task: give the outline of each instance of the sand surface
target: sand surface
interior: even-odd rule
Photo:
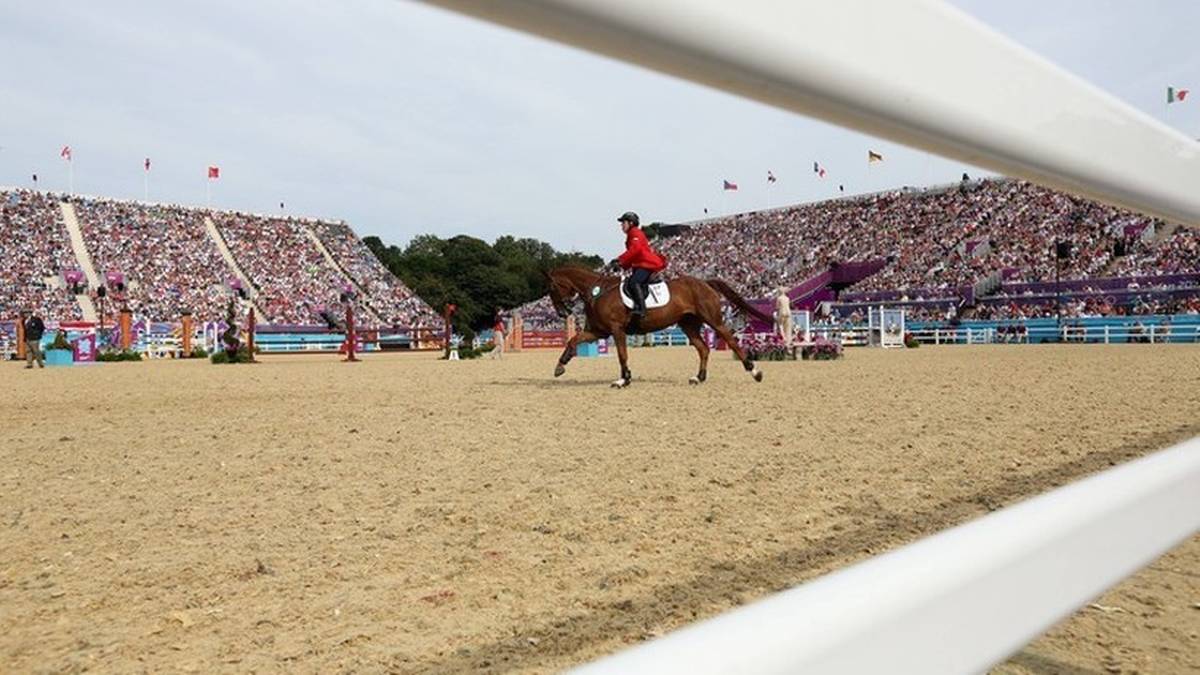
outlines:
[[[156,362],[28,371],[0,363],[0,670],[7,672],[549,672],[580,663],[1200,433],[1200,345],[928,347],[911,351],[851,350],[841,363],[765,363],[766,381],[757,385],[724,353],[715,353],[708,384],[688,387],[696,358],[689,348],[632,350],[633,387],[620,392],[607,388],[617,371],[614,358],[576,360],[561,380],[550,378],[556,353],[511,354],[502,361],[439,362],[427,355],[375,355],[356,365],[328,357],[272,357],[254,366],[214,366],[199,362]],[[1180,673],[1200,671],[1200,538],[1193,538],[996,668],[1001,673]]]

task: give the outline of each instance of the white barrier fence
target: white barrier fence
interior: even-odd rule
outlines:
[[[577,669],[577,674],[661,674],[908,673],[924,675],[982,672],[1001,661],[1090,600],[1200,530],[1200,442],[1197,438],[1015,505],[925,539]]]
[[[1200,223],[1200,157],[1195,140],[1057,67],[942,2],[716,0],[426,0],[434,4],[621,59],[1054,188],[1183,223]],[[945,673],[978,672],[1020,647],[1075,607],[1148,562],[1200,526],[1200,442],[1193,442],[1057,491],[596,664],[584,672],[646,673]]]

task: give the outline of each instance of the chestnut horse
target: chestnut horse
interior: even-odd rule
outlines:
[[[698,375],[688,379],[691,384],[700,384],[706,380],[709,349],[701,337],[701,329],[706,323],[727,343],[756,381],[762,381],[762,373],[737,343],[723,320],[721,302],[722,295],[741,311],[769,323],[770,318],[752,306],[725,282],[715,279],[703,281],[685,275],[669,280],[670,301],[665,306],[651,309],[634,325],[630,325],[630,310],[625,307],[620,296],[618,277],[603,275],[580,267],[559,267],[548,272],[550,297],[560,317],[566,318],[576,298],[582,299],[587,319],[586,326],[568,341],[554,372],[555,378],[565,373],[565,367],[576,354],[577,345],[613,336],[621,368],[620,378],[611,384],[615,387],[625,387],[631,383],[631,373],[627,364],[626,335],[655,332],[677,323],[698,352],[700,363]]]

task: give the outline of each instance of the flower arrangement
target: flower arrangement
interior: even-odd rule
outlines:
[[[801,355],[804,360],[834,360],[843,357],[843,348],[841,342],[837,340],[833,340],[822,337],[817,337],[812,344],[803,347]]]
[[[795,351],[787,346],[779,335],[773,334],[747,334],[739,342],[746,352],[749,359],[755,361],[772,361],[795,360],[796,356]]]
[[[916,348],[920,347],[920,343],[911,332],[906,332],[903,337],[904,346],[907,348]]]

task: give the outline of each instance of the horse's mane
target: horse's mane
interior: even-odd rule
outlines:
[[[599,285],[603,291],[613,287],[619,283],[619,277],[612,275],[602,273],[595,270],[577,265],[568,265],[556,268],[550,271],[551,273],[560,272],[573,273],[572,276],[586,276],[590,279],[585,283],[592,285]]]

